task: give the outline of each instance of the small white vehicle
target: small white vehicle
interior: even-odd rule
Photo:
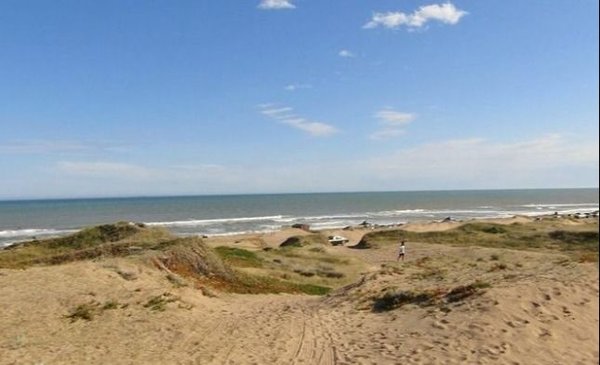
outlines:
[[[328,238],[328,242],[333,245],[342,245],[350,241],[346,238],[341,236],[329,236]]]

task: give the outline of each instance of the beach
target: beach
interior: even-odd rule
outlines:
[[[176,197],[158,197],[0,201],[0,247],[24,240],[69,235],[85,227],[122,221],[142,222],[153,227],[162,227],[179,236],[202,235],[211,236],[276,232],[296,224],[306,224],[317,230],[335,229],[358,225],[364,221],[381,226],[409,223],[425,223],[450,218],[454,220],[509,218],[516,215],[533,217],[552,214],[571,215],[598,212],[598,188],[584,189],[476,190],[331,193],[190,196]]]
[[[598,284],[597,241],[594,259],[588,259],[581,250],[568,251],[551,248],[497,247],[502,244],[451,244],[414,241],[411,235],[443,233],[466,227],[518,229],[583,232],[597,228],[598,220],[548,217],[537,219],[526,217],[481,221],[407,224],[403,229],[364,227],[314,232],[291,228],[268,233],[203,238],[203,247],[223,253],[224,247],[258,255],[260,266],[245,259],[221,254],[224,262],[245,275],[270,276],[331,287],[327,294],[313,295],[292,292],[244,294],[227,283],[218,269],[200,276],[186,275],[180,266],[165,258],[172,253],[129,245],[129,254],[104,254],[88,259],[65,259],[57,264],[36,264],[16,269],[0,268],[0,334],[1,364],[43,363],[48,364],[78,363],[101,364],[441,364],[591,364],[598,362]],[[398,242],[385,237],[407,236],[407,260],[396,262]],[[342,234],[349,242],[334,247],[316,238]],[[306,238],[298,247],[282,249],[279,245],[291,237]],[[368,249],[354,249],[360,241],[372,244]]]

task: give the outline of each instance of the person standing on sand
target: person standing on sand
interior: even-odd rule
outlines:
[[[401,241],[401,246],[400,244],[399,252],[397,260],[398,262],[401,258],[403,262],[404,260],[405,255],[406,251],[405,246],[405,240]]]

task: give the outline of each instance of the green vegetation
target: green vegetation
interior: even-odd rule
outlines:
[[[323,245],[328,244],[327,238],[320,234],[311,234],[309,235],[293,236],[288,238],[284,242],[280,244],[280,247],[289,247],[287,248],[296,247],[301,247],[318,244]]]
[[[567,250],[582,250],[598,252],[599,232],[597,231],[576,231],[556,230],[549,233],[548,236],[552,239],[563,244]]]
[[[224,246],[220,246],[215,248],[216,253],[227,263],[233,266],[242,267],[263,267],[263,260],[254,252],[243,249]]]
[[[58,238],[39,240],[34,240],[14,245],[0,251],[0,268],[24,268],[34,265],[53,265],[73,261],[97,258],[101,256],[126,256],[144,249],[155,249],[158,244],[163,245],[174,240],[173,236],[163,229],[157,228],[147,228],[142,225],[125,222],[121,222],[114,224],[108,224],[84,229],[72,235]]]
[[[529,249],[540,248],[565,251],[595,253],[597,258],[599,241],[598,222],[573,226],[565,224],[561,226],[559,221],[546,222],[542,221],[523,224],[517,224],[505,225],[481,222],[473,223],[467,223],[453,229],[443,231],[413,232],[402,230],[393,230],[368,233],[363,238],[364,245],[396,244],[400,238],[409,241],[467,246],[471,245],[489,247],[520,249]]]
[[[311,295],[324,295],[331,291],[330,287],[306,283],[298,283],[279,279],[272,277],[242,274],[238,274],[236,282],[224,283],[224,285],[219,288],[225,289],[228,291],[243,294],[255,294],[278,293],[284,293],[297,294],[301,293]]]
[[[286,277],[285,273],[293,273],[293,268],[282,264],[280,259],[276,269],[270,259],[267,265],[264,257],[278,255],[286,257],[289,248],[258,253],[239,248],[226,247],[208,248],[199,237],[176,238],[164,230],[131,223],[119,222],[119,223],[88,228],[67,237],[44,240],[36,240],[16,245],[8,249],[0,251],[0,268],[25,268],[35,265],[53,265],[80,260],[88,260],[103,257],[122,257],[134,255],[147,262],[151,262],[158,268],[167,271],[167,278],[180,287],[188,282],[197,287],[208,287],[236,293],[304,293],[314,295],[323,295],[332,289],[320,283],[324,280],[335,280],[344,277],[344,274],[325,269],[315,270],[314,282],[293,282],[288,274],[285,281],[274,276]],[[118,308],[117,302],[108,302],[103,305],[96,303],[83,304],[74,309],[67,318],[90,320],[103,310]],[[343,262],[340,258],[330,257],[324,251],[288,252],[296,260],[316,263],[325,262]],[[164,310],[166,304],[176,299],[163,294],[150,299],[145,306],[156,311]],[[310,244],[322,242],[323,237],[317,234],[302,237]],[[137,275],[119,272],[120,276],[127,280],[135,280]],[[266,270],[263,274],[242,272],[243,269]]]

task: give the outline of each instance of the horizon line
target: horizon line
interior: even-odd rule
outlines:
[[[600,187],[555,187],[533,188],[476,188],[454,189],[427,189],[421,190],[417,189],[413,190],[386,190],[342,191],[325,191],[303,192],[268,192],[246,193],[220,193],[198,194],[193,193],[185,194],[161,195],[147,194],[149,195],[126,195],[104,196],[57,197],[28,197],[0,198],[0,202],[39,201],[78,200],[95,200],[124,199],[172,198],[212,197],[235,196],[283,195],[333,194],[349,194],[372,193],[396,193],[405,192],[409,193],[426,192],[450,192],[473,191],[507,191],[530,190],[591,190],[593,189],[600,190]]]

